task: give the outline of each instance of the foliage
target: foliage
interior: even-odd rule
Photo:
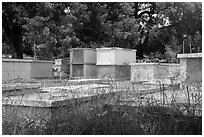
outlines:
[[[177,2],[175,3],[159,3],[157,4],[159,13],[160,24],[164,26],[160,28],[161,37],[165,43],[165,44],[170,45],[171,50],[176,53],[181,53],[183,49],[182,47],[184,42],[185,49],[185,53],[189,53],[190,51],[190,43],[192,46],[192,51],[194,48],[194,52],[196,52],[199,46],[200,50],[203,47],[199,44],[202,40],[198,37],[203,34],[202,33],[202,24],[201,26],[202,20],[202,3],[184,2]]]
[[[3,34],[3,53],[9,53],[14,54],[16,58],[23,58],[22,53],[34,56],[34,48],[37,56],[41,59],[47,59],[51,60],[55,57],[67,57],[69,54],[68,49],[78,47],[92,47],[92,48],[108,46],[117,47],[137,49],[137,54],[138,58],[142,58],[146,55],[150,55],[158,53],[161,54],[161,58],[165,57],[164,54],[169,51],[173,52],[176,54],[182,52],[183,40],[184,42],[185,52],[190,52],[189,47],[191,43],[192,53],[202,49],[201,43],[202,43],[202,3],[178,2],[157,2],[159,3],[151,2],[110,2],[91,2],[93,3],[85,2],[64,3],[56,2],[44,2],[26,3],[2,2]],[[166,48],[167,44],[169,49],[167,52]],[[175,39],[176,45],[174,42]]]
[[[2,22],[3,30],[3,42],[6,41],[6,45],[11,45],[11,46],[14,52],[15,50],[16,56],[17,58],[21,58],[23,57],[22,52],[22,26],[24,23],[23,16],[25,16],[23,11],[25,10],[17,3],[3,3],[2,6],[2,16],[3,24]]]
[[[38,14],[42,16],[36,16],[32,18],[27,18],[27,23],[24,27],[27,31],[25,34],[24,39],[28,44],[32,45],[36,45],[37,55],[38,56],[42,58],[40,59],[47,59],[45,58],[51,59],[56,56],[61,57],[67,56],[68,54],[68,50],[71,46],[70,43],[77,42],[78,40],[75,36],[74,31],[73,33],[72,25],[70,22],[71,18],[70,16],[66,16],[66,14],[62,14],[64,9],[64,5],[63,7],[61,3],[42,3],[45,5],[40,5],[44,8],[41,14],[40,11]],[[43,14],[46,11],[47,15]],[[49,54],[52,53],[51,55]]]

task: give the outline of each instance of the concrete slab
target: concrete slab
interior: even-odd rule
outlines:
[[[179,54],[178,53],[177,58],[202,58],[202,53],[189,53],[185,54]]]
[[[76,109],[80,108],[84,111],[88,110],[83,110],[83,106],[89,106],[88,109],[90,109],[93,105],[98,107],[102,104],[104,104],[110,100],[114,94],[113,90],[111,89],[109,85],[101,84],[90,84],[88,85],[75,85],[71,86],[51,87],[47,87],[41,88],[40,92],[34,92],[31,94],[26,94],[26,92],[16,95],[10,95],[2,94],[2,114],[3,120],[8,121],[12,117],[17,117],[17,119],[22,121],[22,122],[27,120],[28,122],[33,120],[41,124],[42,121],[50,121],[52,124],[60,120],[64,120],[71,112],[76,111]]]
[[[9,105],[22,106],[41,107],[57,107],[59,102],[60,105],[63,102],[65,102],[72,99],[96,96],[100,94],[105,94],[110,92],[110,86],[108,85],[101,85],[95,84],[91,84],[89,85],[80,85],[76,86],[76,85],[71,86],[51,87],[47,87],[41,88],[39,92],[34,93],[30,94],[23,94],[8,96],[10,95],[5,96],[3,95],[2,101],[2,105]]]
[[[20,83],[3,83],[2,86],[2,91],[11,91],[18,90],[33,89],[37,89],[41,87],[42,85],[42,83],[34,82],[24,83],[18,82]]]
[[[117,91],[125,91],[123,92],[130,91],[136,91],[141,92],[157,90],[159,88],[158,85],[153,85],[131,84],[128,82],[113,82],[111,86],[110,87],[110,83],[108,84],[99,84],[95,83],[72,85],[63,86],[51,87],[44,87],[39,89],[41,90],[31,93],[23,92],[20,94],[14,94],[16,95],[10,94],[3,94],[2,97],[2,105],[20,106],[25,107],[25,106],[34,107],[47,107],[51,108],[54,107],[58,107],[62,105],[69,104],[70,101],[74,99],[83,99],[87,98],[91,99],[93,97],[105,95],[111,93],[111,94],[116,92]],[[87,81],[85,82],[96,81],[102,81],[98,79],[93,79],[91,80],[87,79],[83,79],[81,80],[69,80],[72,82],[82,82]]]

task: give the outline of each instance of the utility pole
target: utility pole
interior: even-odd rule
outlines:
[[[183,55],[185,51],[184,50],[184,40],[183,43]]]
[[[185,33],[183,36],[183,55],[185,52],[185,46],[184,42],[187,35]]]
[[[34,41],[34,60],[38,59],[36,57],[36,45]]]

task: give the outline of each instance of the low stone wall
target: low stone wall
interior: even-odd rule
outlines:
[[[48,77],[52,77],[53,74],[52,69],[53,62],[51,61],[37,61],[21,59],[2,59],[2,81],[6,81],[15,79],[19,78],[24,79],[39,78],[39,77],[43,78]]]
[[[180,65],[178,64],[167,64],[161,63],[163,64],[157,63],[133,63],[135,64],[131,64],[131,81],[149,81],[151,82],[156,80],[160,80],[169,79],[169,81],[171,77],[178,77],[178,76],[180,73]]]

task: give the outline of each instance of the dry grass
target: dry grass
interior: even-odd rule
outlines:
[[[12,117],[12,120],[7,120],[3,118],[2,126],[2,130],[3,134],[12,134],[46,135],[52,134],[63,135],[110,135],[129,135],[127,134],[136,135],[177,135],[202,134],[202,116],[198,116],[196,112],[197,106],[202,105],[202,98],[199,89],[194,95],[190,95],[189,88],[185,86],[179,90],[188,94],[187,102],[181,103],[177,103],[177,99],[175,96],[171,98],[171,103],[166,103],[165,93],[169,91],[162,86],[159,91],[161,94],[161,99],[158,103],[152,95],[148,98],[135,89],[133,90],[128,87],[127,84],[122,85],[121,83],[116,84],[111,81],[107,84],[110,84],[112,88],[118,91],[113,95],[109,95],[102,100],[96,99],[88,101],[82,101],[78,99],[73,100],[72,105],[72,109],[66,106],[59,109],[66,110],[66,117],[63,116],[63,120],[53,120],[45,122],[42,124],[40,124],[35,121],[23,119],[26,120],[22,126],[22,120],[17,117],[14,117],[13,113],[8,114],[7,117]],[[59,82],[50,82],[46,81],[43,86],[49,86],[54,84],[58,86],[66,85],[68,84],[66,80]],[[131,100],[125,101],[128,97],[124,95],[130,94],[130,97],[136,97]],[[136,102],[137,106],[130,106],[129,104],[133,102],[132,100]],[[175,94],[179,91],[171,87],[171,90],[175,90]]]

